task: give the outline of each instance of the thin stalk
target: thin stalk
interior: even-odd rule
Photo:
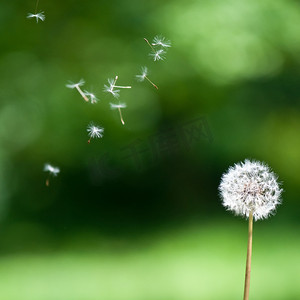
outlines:
[[[123,119],[120,107],[118,107],[119,112],[121,121],[124,126],[125,123]]]
[[[80,88],[77,84],[76,87],[76,88],[85,101],[87,102],[90,100],[88,98]]]
[[[118,86],[114,85],[114,87],[119,88],[131,88],[131,86]]]
[[[37,10],[39,2],[39,0],[37,0],[35,10],[35,14],[37,14]]]
[[[114,81],[111,86],[113,91],[113,88],[131,88],[131,86],[118,86],[117,87],[116,82],[118,78],[118,76],[116,76],[114,80]]]
[[[110,84],[110,89],[108,91],[113,94],[114,94],[113,90],[115,87],[116,81],[118,80],[118,76],[119,75],[115,76],[115,78],[112,84]]]
[[[116,82],[118,78],[118,74],[116,77],[115,75],[115,79],[112,85],[114,88],[116,83]]]
[[[147,79],[149,83],[150,83],[157,89],[159,88],[146,76],[145,75],[145,79]]]
[[[250,279],[251,267],[252,246],[253,228],[253,215],[252,210],[249,215],[248,235],[248,244],[247,251],[246,270],[245,278],[244,295],[244,300],[248,300],[249,298]]]
[[[146,42],[150,47],[155,54],[156,52],[156,50],[154,48],[145,37],[144,39]]]

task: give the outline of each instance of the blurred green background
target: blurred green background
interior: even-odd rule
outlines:
[[[0,276],[0,298],[8,300],[118,300],[149,300],[242,299],[247,239],[247,222],[225,211],[221,204],[217,190],[221,175],[231,164],[249,158],[265,161],[279,176],[284,188],[283,203],[274,217],[254,224],[253,260],[250,299],[300,299],[299,277],[300,267],[299,206],[300,138],[300,92],[300,2],[291,0],[167,1],[118,0],[106,1],[39,0],[38,11],[45,11],[46,21],[37,23],[26,15],[34,12],[36,1],[2,0],[0,4],[1,45],[0,50]],[[122,127],[117,111],[111,111],[109,105],[114,99],[102,90],[105,83],[117,75],[119,85],[132,85],[132,90],[121,90],[120,101],[128,103],[122,114],[126,124]],[[164,61],[154,62],[148,55],[151,50],[142,38],[151,39],[159,33],[173,42]],[[76,91],[65,87],[69,80],[76,82],[83,78],[86,82],[84,88],[95,93],[100,100],[95,106],[85,102]],[[103,139],[95,139],[88,145],[86,127],[92,121],[106,128]],[[57,177],[50,178],[50,186],[46,188],[43,167],[47,161],[62,170]],[[148,66],[149,78],[160,87],[157,91],[147,82],[136,82],[135,75],[140,74],[140,66]]]

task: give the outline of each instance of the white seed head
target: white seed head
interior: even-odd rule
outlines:
[[[165,39],[166,38],[162,36],[158,36],[158,35],[154,37],[152,44],[154,46],[160,46],[164,48],[166,48],[171,47],[171,43],[170,41]]]
[[[148,70],[146,66],[142,66],[144,67],[141,67],[141,73],[143,74],[139,75],[136,75],[137,80],[140,81],[144,81],[148,74]]]
[[[121,95],[119,95],[120,90],[114,90],[113,88],[109,87],[106,85],[104,85],[104,92],[108,92],[112,94],[113,96],[113,97],[117,98]]]
[[[281,203],[281,199],[280,199],[282,191],[277,181],[277,177],[266,164],[256,161],[251,161],[246,159],[245,161],[236,164],[223,174],[219,188],[220,195],[222,199],[223,206],[237,215],[248,217],[251,211],[255,220],[267,218],[269,215],[274,214],[276,206]]]
[[[44,12],[40,12],[36,14],[29,13],[27,14],[27,18],[36,18],[37,24],[40,18],[41,21],[43,21],[45,20],[45,16]]]
[[[149,54],[149,56],[152,56],[154,61],[162,60],[166,59],[165,58],[164,54],[167,52],[162,49],[160,49],[154,52]]]
[[[113,88],[118,77],[114,78],[116,79],[110,78],[108,78],[108,81],[110,88]]]
[[[90,102],[93,104],[97,103],[99,100],[95,95],[95,94],[92,93],[87,91],[88,90],[84,90],[84,95],[85,95],[90,98]]]
[[[119,94],[120,90],[115,90],[115,84],[114,86],[116,79],[113,79],[109,78],[108,81],[108,85],[105,84],[103,89],[105,93],[106,92],[110,93],[114,96],[112,97],[118,98],[119,96]]]
[[[85,82],[82,78],[78,83],[68,82],[70,83],[66,84],[66,87],[71,88],[71,89],[76,88],[80,86],[84,85]]]
[[[90,137],[91,138],[102,138],[103,136],[104,128],[97,126],[93,125],[95,124],[92,124],[92,123],[88,125],[87,130],[88,134]]]
[[[47,163],[44,165],[44,169],[42,169],[46,172],[49,172],[51,175],[56,176],[57,176],[57,175],[60,171],[61,170],[57,167],[55,167],[51,165],[48,163]]]
[[[126,103],[120,103],[118,104],[110,103],[110,107],[112,110],[122,108],[126,108],[127,107]]]

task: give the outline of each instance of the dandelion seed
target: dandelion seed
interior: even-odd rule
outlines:
[[[92,123],[88,125],[87,130],[88,134],[90,138],[89,137],[88,143],[90,143],[92,138],[102,138],[103,136],[104,128],[97,126],[96,126]]]
[[[155,53],[150,53],[149,56],[153,57],[153,60],[156,61],[160,60],[164,60],[165,58],[166,51],[162,50],[164,49],[160,49],[154,52]]]
[[[120,90],[114,90],[114,85],[118,77],[117,75],[115,79],[108,79],[108,83],[109,85],[104,84],[104,92],[108,92],[112,94],[116,99],[117,97],[118,99]]]
[[[277,182],[277,176],[272,172],[268,166],[260,162],[255,161],[245,160],[244,162],[236,164],[234,167],[230,167],[227,173],[223,174],[219,188],[220,194],[224,205],[227,209],[233,211],[236,215],[241,215],[249,219],[248,232],[248,242],[246,268],[244,292],[244,300],[248,300],[249,298],[250,277],[251,269],[252,246],[253,226],[253,219],[257,220],[266,218],[274,213],[276,206],[281,203],[280,199],[282,191]]]
[[[60,171],[61,170],[57,167],[55,167],[47,163],[44,166],[44,170],[45,172],[49,172],[51,175],[56,176],[57,176],[57,175]]]
[[[117,79],[118,81],[118,76],[116,76],[115,79],[108,79],[108,83],[109,85],[104,84],[104,92],[108,92],[112,94],[116,99],[117,97],[118,99],[120,90],[115,90],[115,88],[119,88],[128,89],[132,87],[130,86],[117,86],[116,83]]]
[[[141,70],[142,74],[140,75],[136,75],[137,80],[141,82],[145,80],[145,79],[150,83],[157,89],[159,88],[147,77],[148,73],[148,70],[146,66],[142,67],[141,66]]]
[[[42,21],[44,21],[45,20],[45,16],[44,12],[41,12],[37,13],[38,6],[39,0],[37,0],[36,3],[35,10],[34,14],[30,13],[27,14],[27,18],[36,18],[36,22],[38,23],[39,19]]]
[[[85,94],[81,89],[80,86],[84,85],[85,81],[82,79],[77,83],[68,82],[70,83],[65,85],[67,86],[65,87],[72,89],[76,88],[77,90],[85,101],[88,102],[89,100],[87,96]]]
[[[91,104],[94,104],[98,102],[100,100],[95,96],[96,95],[85,90],[84,92],[85,96],[89,97],[90,99]]]
[[[120,117],[121,122],[124,126],[125,124],[125,123],[122,116],[121,109],[121,108],[125,108],[128,106],[124,103],[114,104],[115,103],[110,103],[110,106],[112,110],[117,109],[118,109]]]
[[[152,44],[154,46],[160,46],[164,48],[166,48],[171,47],[171,43],[170,41],[165,39],[165,37],[159,36],[158,35],[154,37]]]
[[[36,22],[38,23],[39,19],[42,21],[46,20],[45,19],[45,15],[44,12],[39,12],[41,13],[34,13],[36,14],[29,13],[27,14],[27,18],[36,18]]]
[[[150,47],[152,51],[152,53],[149,53],[149,56],[153,57],[154,61],[162,60],[166,59],[165,58],[166,51],[162,49],[158,49],[158,50],[153,47],[156,46],[169,47],[171,46],[169,41],[165,41],[165,44],[163,44],[165,46],[162,46],[162,42],[164,40],[158,40],[158,37],[155,37],[153,41],[153,42],[156,41],[161,43],[157,44],[159,43],[155,44],[156,43],[150,44],[149,42],[145,37],[144,39],[146,42]],[[169,45],[166,43],[169,42]]]
[[[57,175],[60,171],[61,170],[57,167],[55,167],[51,165],[48,163],[47,162],[44,166],[44,169],[42,169],[46,172],[49,172],[49,176],[48,177],[46,180],[46,186],[49,186],[49,177],[50,175],[54,176],[58,176]]]
[[[141,70],[142,74],[140,75],[136,75],[137,80],[142,82],[146,78],[148,74],[148,70],[147,67],[141,67]]]

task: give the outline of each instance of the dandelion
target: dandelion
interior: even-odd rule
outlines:
[[[40,20],[43,21],[45,20],[45,17],[44,12],[37,13],[38,6],[39,0],[37,0],[35,8],[35,10],[34,14],[30,13],[28,13],[27,18],[36,18],[37,24],[38,22],[39,18]]]
[[[149,53],[149,56],[152,56],[154,60],[155,61],[162,60],[166,59],[165,58],[166,51],[162,49],[159,49],[157,50],[154,48],[155,44],[150,44],[148,40],[145,37],[144,39],[151,49],[152,51],[152,53]],[[162,46],[159,44],[158,44],[158,45]]]
[[[117,97],[118,99],[119,95],[120,90],[114,90],[115,85],[116,81],[118,78],[118,76],[116,76],[115,79],[108,79],[108,84],[110,85],[105,85],[104,83],[104,92],[108,92],[112,94],[116,99]]]
[[[87,96],[85,94],[81,89],[80,86],[84,85],[85,82],[82,78],[78,83],[69,82],[69,84],[66,84],[66,87],[69,88],[74,89],[75,87],[85,101],[88,102],[89,100]]]
[[[108,85],[105,84],[104,87],[104,92],[108,92],[112,94],[116,99],[117,97],[118,99],[120,90],[115,90],[115,88],[119,88],[128,89],[132,87],[130,86],[117,86],[116,83],[117,79],[118,81],[118,76],[117,76],[113,79],[108,79]]]
[[[104,128],[97,126],[96,126],[92,123],[90,123],[87,128],[87,131],[90,138],[89,137],[88,144],[90,143],[92,138],[102,138],[103,136]]]
[[[152,44],[154,46],[160,46],[164,48],[168,48],[171,47],[171,43],[170,41],[165,39],[165,37],[159,36],[158,35],[154,37]]]
[[[57,175],[60,171],[61,170],[57,167],[55,167],[51,165],[48,163],[47,163],[44,165],[44,169],[43,169],[45,172],[49,172],[48,178],[46,180],[46,186],[49,186],[49,177],[50,175],[54,176],[58,176]]]
[[[245,160],[245,161],[237,164],[233,167],[230,167],[227,173],[223,174],[219,188],[224,207],[232,211],[237,215],[243,216],[249,219],[248,242],[246,269],[244,296],[244,300],[248,300],[249,298],[250,275],[251,267],[252,245],[253,217],[256,220],[267,218],[274,213],[276,206],[281,203],[280,199],[282,191],[277,181],[277,176],[272,172],[268,166],[260,162],[256,161]]]
[[[278,184],[276,175],[270,171],[269,167],[262,163],[255,161],[245,160],[244,162],[236,164],[234,167],[229,168],[228,172],[223,175],[219,189],[223,200],[223,205],[228,209],[234,212],[235,214],[247,217],[252,213],[255,220],[266,218],[273,213],[276,207],[280,202],[280,196],[282,191]]]
[[[60,171],[61,170],[57,167],[55,167],[47,163],[47,164],[44,165],[44,171],[46,172],[50,172],[48,173],[54,176],[58,176],[57,175]]]
[[[159,88],[147,77],[148,73],[148,70],[146,66],[142,67],[141,70],[142,74],[140,75],[136,75],[137,80],[142,82],[143,81],[146,79],[149,83],[150,83],[157,89]]]
[[[92,93],[87,91],[86,89],[84,92],[85,96],[89,97],[90,99],[91,104],[94,104],[98,102],[100,100],[95,96],[96,95]]]
[[[121,109],[121,108],[125,108],[128,106],[124,103],[114,104],[115,103],[110,103],[110,106],[112,110],[117,109],[118,109],[120,117],[121,122],[124,126],[125,124],[125,123],[122,116]]]
[[[45,15],[44,12],[38,12],[40,13],[36,13],[32,14],[34,13],[29,13],[27,14],[27,18],[36,18],[36,22],[38,23],[39,19],[42,21],[46,20],[45,19]]]
[[[155,51],[155,53],[150,53],[149,56],[152,56],[154,60],[154,61],[163,60],[165,59],[165,56],[164,56],[166,53],[167,52],[162,49]]]

